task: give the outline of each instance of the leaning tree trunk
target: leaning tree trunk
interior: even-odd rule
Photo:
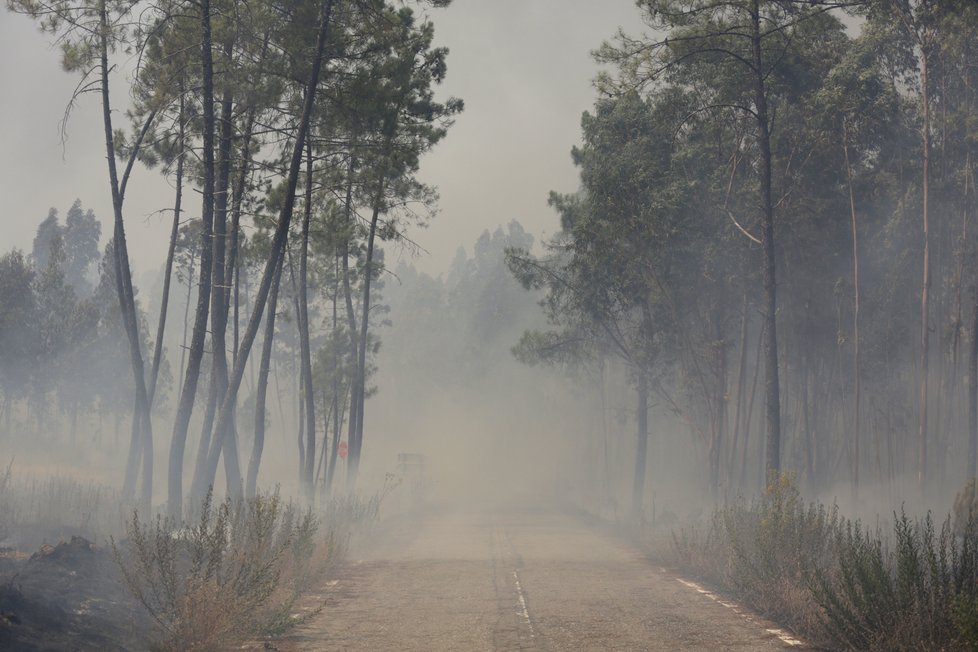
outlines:
[[[334,0],[323,0],[316,54],[312,62],[312,68],[306,89],[301,118],[295,135],[282,210],[272,240],[269,255],[256,296],[254,308],[247,327],[242,337],[239,354],[235,360],[227,390],[222,400],[215,429],[215,440],[207,459],[207,479],[213,482],[226,430],[230,426],[238,391],[250,351],[258,331],[277,265],[284,252],[295,201],[295,194],[302,162],[302,156],[312,115]]]
[[[175,419],[170,450],[168,477],[168,514],[179,521],[182,514],[183,492],[183,470],[187,433],[195,399],[203,354],[210,304],[213,250],[211,244],[214,212],[214,137],[215,123],[213,97],[213,69],[210,12],[210,0],[201,0],[202,103],[203,133],[202,161],[203,173],[200,256],[200,277],[194,325],[185,378]]]
[[[176,186],[174,206],[174,213],[164,275],[164,283],[153,358],[148,395],[148,400],[151,408],[154,400],[162,354],[166,320],[167,315],[173,264],[181,212],[185,140],[184,127],[184,95],[181,87],[180,94],[178,119],[179,123],[178,136],[179,148],[176,172]]]
[[[253,447],[247,471],[246,488],[246,496],[252,499],[257,493],[257,478],[264,446],[267,392],[271,355],[273,347],[278,294],[284,259],[280,258],[273,279],[268,300],[268,312],[262,349],[256,391],[255,423]]]
[[[120,185],[115,159],[114,132],[112,122],[109,90],[108,37],[108,22],[106,4],[102,2],[100,8],[100,63],[102,111],[109,177],[112,195],[114,219],[114,245],[115,273],[117,290],[123,322],[128,336],[131,364],[134,377],[135,394],[132,436],[124,484],[124,494],[131,495],[135,487],[138,451],[141,451],[143,463],[140,502],[146,509],[152,502],[153,444],[148,395],[140,343],[122,209],[126,182],[139,148],[139,142],[135,145]],[[153,118],[152,113],[140,135],[140,142]]]

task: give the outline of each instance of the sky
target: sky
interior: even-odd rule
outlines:
[[[428,228],[408,233],[426,252],[410,260],[423,271],[436,275],[446,270],[460,245],[468,249],[483,231],[516,219],[539,239],[554,234],[560,223],[546,202],[549,190],[574,191],[578,184],[569,149],[580,140],[580,114],[592,106],[596,95],[591,81],[599,70],[589,54],[620,27],[635,34],[643,28],[633,0],[455,0],[449,8],[429,12],[436,26],[436,45],[449,47],[448,75],[438,94],[463,98],[466,108],[446,137],[423,161],[420,177],[440,190],[440,212]],[[111,199],[108,188],[98,95],[83,96],[70,114],[64,141],[59,128],[78,78],[60,70],[60,52],[30,19],[0,9],[0,170],[0,196],[3,202],[0,253],[16,247],[29,251],[37,225],[54,206],[63,217],[76,197],[103,222],[103,245],[111,229]],[[161,211],[172,204],[172,190],[156,170],[135,169],[127,193],[125,214],[132,264],[137,275],[156,272],[164,263],[169,215]],[[126,78],[121,74],[114,79],[114,111],[118,126],[125,126]]]

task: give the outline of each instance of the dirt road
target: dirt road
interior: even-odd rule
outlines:
[[[586,526],[574,517],[544,511],[500,512],[487,511],[469,515],[443,514],[427,517],[411,536],[364,559],[351,562],[327,593],[325,610],[288,639],[274,643],[278,650],[775,650],[793,647],[788,636],[762,621],[736,611],[736,607],[646,560],[638,550]]]

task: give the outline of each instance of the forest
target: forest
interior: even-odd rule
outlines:
[[[978,337],[974,163],[976,111],[973,2],[638,3],[646,33],[619,32],[593,53],[604,69],[594,83],[599,96],[581,121],[581,142],[571,153],[581,177],[578,190],[552,190],[549,201],[561,228],[537,250],[517,239],[500,255],[546,318],[510,343],[522,363],[549,363],[634,396],[633,507],[643,508],[649,459],[682,441],[714,499],[757,491],[772,473],[791,470],[810,494],[858,492],[861,484],[892,499],[916,483],[918,495],[944,496],[974,475],[978,456]],[[402,292],[400,276],[384,266],[385,249],[418,251],[409,233],[437,211],[437,190],[416,178],[422,157],[445,136],[463,101],[435,97],[446,70],[447,50],[435,46],[433,28],[410,8],[375,2],[224,6],[164,4],[137,13],[131,3],[24,2],[9,7],[30,15],[60,44],[64,68],[78,78],[77,95],[97,92],[103,111],[113,229],[101,245],[101,223],[77,201],[61,221],[55,208],[38,224],[32,252],[13,250],[2,257],[2,423],[9,434],[19,419],[45,440],[63,422],[71,442],[93,419],[128,451],[122,491],[152,505],[156,449],[165,451],[167,511],[179,517],[185,499],[199,500],[221,472],[230,495],[255,495],[268,418],[270,369],[286,368],[272,385],[291,388],[300,482],[307,496],[332,485],[340,442],[348,442],[348,482],[355,482],[383,324],[391,322],[381,296],[387,276]],[[162,173],[173,188],[170,240],[161,276],[138,297],[126,248],[125,191],[136,164]],[[472,306],[474,334],[493,328],[492,304]],[[114,74],[114,55],[139,53],[132,79]],[[394,343],[402,356],[423,342]],[[502,352],[509,342],[482,342],[484,348]]]
[[[733,533],[742,515],[772,509],[822,533],[796,547],[832,539],[845,577],[847,545],[864,553],[879,542],[839,516],[891,519],[912,546],[952,546],[960,593],[978,560],[966,543],[978,529],[978,199],[978,2],[967,0],[637,0],[641,22],[596,38],[593,105],[581,115],[579,143],[567,142],[578,186],[540,189],[554,226],[542,237],[510,212],[506,188],[497,188],[499,218],[440,275],[425,274],[411,261],[428,253],[415,236],[439,214],[439,189],[420,174],[425,160],[464,115],[464,101],[441,91],[452,59],[436,38],[430,12],[453,11],[451,0],[153,0],[7,0],[8,11],[28,15],[59,51],[62,67],[78,84],[66,104],[64,130],[79,102],[97,102],[105,155],[104,185],[89,192],[111,198],[112,215],[95,215],[86,196],[39,217],[31,250],[4,247],[0,260],[0,438],[10,465],[0,481],[0,544],[5,537],[3,492],[18,464],[115,476],[129,542],[146,576],[120,565],[130,589],[145,605],[168,552],[158,546],[191,519],[201,518],[199,549],[233,543],[236,513],[272,505],[271,527],[288,529],[281,551],[313,529],[278,502],[278,490],[310,511],[345,504],[352,521],[378,513],[380,500],[402,481],[407,459],[429,459],[431,491],[459,502],[543,495],[635,529],[669,527],[679,563],[754,596],[714,562],[716,540],[683,521],[714,509],[713,530]],[[165,260],[135,260],[126,238],[138,224],[126,205],[130,178],[143,172],[159,175],[171,192]],[[807,584],[841,647],[887,648],[862,630],[839,625],[859,600],[836,586]],[[959,521],[934,545],[934,523],[896,515],[946,511],[954,494]],[[149,609],[176,642],[182,602]],[[764,593],[744,600],[768,615],[786,600]],[[837,505],[805,509],[799,495]],[[803,575],[779,565],[771,578]],[[946,631],[971,631],[957,619]]]
[[[975,377],[978,372],[978,302],[975,259],[976,32],[978,8],[973,2],[687,2],[641,1],[647,34],[622,31],[594,52],[607,67],[596,83],[600,98],[582,120],[582,139],[571,154],[580,171],[580,189],[549,195],[562,227],[541,255],[513,249],[508,264],[524,285],[544,291],[549,328],[526,332],[515,351],[523,361],[564,366],[618,364],[630,379],[638,425],[633,502],[641,510],[647,451],[655,442],[684,435],[693,441],[714,499],[762,489],[771,475],[791,470],[809,495],[857,495],[862,486],[887,499],[912,500],[954,492],[975,475],[978,435]],[[674,417],[669,425],[651,428],[647,418],[653,402]]]
[[[13,250],[3,259],[6,314],[3,331],[4,411],[8,426],[14,413],[27,414],[41,434],[54,404],[69,415],[73,431],[80,412],[126,416],[130,424],[123,490],[147,507],[153,503],[154,409],[172,391],[172,427],[155,435],[167,443],[167,510],[177,518],[187,497],[199,501],[213,484],[221,460],[229,494],[253,496],[263,451],[269,369],[279,312],[296,323],[294,365],[301,387],[300,479],[306,495],[332,482],[342,427],[347,427],[349,482],[353,483],[360,458],[371,355],[376,346],[370,325],[382,262],[381,243],[403,240],[406,225],[426,221],[432,213],[435,191],[415,179],[420,157],[443,137],[462,101],[435,101],[434,89],[444,77],[446,50],[434,47],[432,24],[417,19],[411,8],[378,3],[327,3],[193,5],[162,3],[144,11],[133,3],[10,3],[10,9],[31,14],[61,45],[64,68],[79,77],[77,96],[90,91],[100,94],[113,210],[111,239],[99,252],[99,223],[76,202],[62,226],[54,209],[38,229],[31,256]],[[128,180],[136,163],[159,170],[173,185],[172,225],[158,310],[137,299],[126,243],[125,200]],[[180,285],[187,289],[180,357],[163,355],[165,328],[181,328],[168,310]],[[122,51],[139,53],[139,66],[131,87],[114,90],[113,57]],[[248,425],[238,424],[238,396],[246,369],[252,374]],[[195,452],[186,450],[191,416],[204,414]],[[133,98],[122,119],[110,108],[115,97]],[[238,429],[249,430],[250,451],[239,446]],[[185,206],[200,193],[199,218]],[[160,316],[152,325],[146,316],[150,308]],[[194,475],[183,478],[189,459]]]

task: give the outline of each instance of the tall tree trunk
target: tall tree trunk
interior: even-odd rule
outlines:
[[[271,356],[273,346],[278,294],[284,258],[280,258],[277,265],[268,300],[268,311],[259,369],[256,392],[255,426],[253,447],[247,471],[246,490],[246,496],[250,498],[255,497],[257,490],[257,478],[264,446],[267,390]]]
[[[928,57],[926,45],[921,46],[921,75],[922,135],[923,157],[922,186],[923,265],[921,294],[921,342],[917,472],[918,484],[922,490],[926,482],[927,466],[928,424],[929,341],[929,310],[928,305],[930,282],[930,242],[929,219],[930,137],[930,101],[928,85]]]
[[[648,381],[646,369],[642,368],[638,371],[637,394],[638,401],[637,410],[637,446],[635,460],[635,467],[632,496],[632,516],[637,521],[642,519],[644,511],[643,502],[647,461],[648,433]]]
[[[183,384],[185,373],[187,346],[187,342],[189,327],[189,311],[193,287],[193,280],[196,269],[196,255],[192,254],[190,258],[190,267],[188,271],[187,282],[187,289],[183,322],[183,333],[181,343],[181,353],[177,395],[182,395]]]
[[[723,331],[723,323],[724,305],[720,301],[714,316],[714,334],[715,338],[714,351],[715,358],[714,363],[715,377],[710,446],[709,454],[710,472],[710,491],[714,500],[719,500],[721,466],[723,445],[727,428],[727,353],[727,348]]]
[[[375,273],[374,266],[374,255],[375,241],[385,182],[381,179],[374,203],[368,237],[363,276],[363,291],[358,351],[357,371],[355,378],[357,398],[356,405],[356,438],[349,443],[349,456],[350,482],[355,483],[361,457],[363,432],[366,376],[366,353],[369,330],[369,316],[372,280]]]
[[[744,443],[741,464],[740,487],[746,487],[749,450],[749,443],[754,405],[759,375],[761,367],[761,357],[763,350],[763,342],[765,338],[764,329],[766,325],[761,330],[760,336],[756,349],[756,353],[754,365],[754,372],[751,389],[748,402],[744,428]]]
[[[765,315],[764,350],[767,437],[765,473],[769,476],[776,476],[780,473],[781,465],[780,449],[781,435],[780,392],[776,319],[777,303],[776,258],[774,234],[774,210],[772,196],[770,131],[762,54],[762,34],[760,22],[760,0],[753,0],[751,16],[752,22],[752,45],[755,82],[754,97],[760,155],[760,202],[763,215],[763,228]]]
[[[301,118],[296,132],[286,185],[283,207],[272,239],[269,258],[265,266],[252,314],[242,339],[239,354],[236,358],[227,389],[218,413],[215,437],[219,440],[224,438],[226,428],[231,424],[236,399],[249,354],[258,330],[278,260],[284,253],[295,200],[295,195],[302,162],[302,155],[310,124],[321,70],[334,0],[323,0],[316,54],[312,62],[312,68],[306,89]],[[207,478],[214,479],[223,441],[216,441],[208,456]]]
[[[975,478],[978,473],[978,278],[975,278],[973,319],[971,333],[971,341],[969,353],[968,390],[969,430],[968,441],[968,479]],[[970,209],[975,210],[975,217],[978,218],[978,204],[975,200],[976,194],[971,163],[971,156],[969,151],[966,164],[965,181],[965,195],[966,211]],[[969,187],[970,187],[972,204],[968,206]],[[978,254],[977,247],[973,255]]]
[[[130,359],[134,377],[135,393],[133,422],[134,424],[124,484],[124,495],[131,495],[135,487],[138,450],[142,453],[143,465],[142,469],[143,481],[140,494],[140,502],[145,508],[151,504],[153,459],[152,426],[149,413],[149,402],[139,335],[122,209],[126,182],[139,147],[137,142],[120,184],[115,159],[114,132],[112,122],[109,88],[108,39],[109,26],[106,4],[104,0],[100,4],[100,63],[102,112],[107,160],[114,215],[114,254],[116,285],[123,321],[129,342]],[[142,132],[140,140],[148,127],[152,114]]]
[[[240,219],[248,176],[251,170],[252,150],[251,146],[256,115],[255,109],[251,108],[248,113],[242,138],[241,157],[241,164],[231,192],[231,224],[228,230],[229,242],[227,261],[224,276],[228,281],[224,296],[225,314],[229,311],[231,299],[231,286],[230,281],[240,268]],[[237,288],[236,280],[234,284],[235,292]]]
[[[734,484],[735,464],[741,429],[741,415],[743,406],[746,377],[749,317],[748,312],[748,291],[745,283],[741,309],[741,322],[739,354],[737,377],[737,395],[735,408],[731,449],[728,463],[729,469],[729,483],[732,488]]]
[[[170,516],[177,520],[181,519],[183,499],[183,470],[187,433],[195,399],[203,353],[209,315],[213,258],[212,235],[214,211],[214,141],[215,123],[213,93],[213,71],[210,0],[201,0],[202,105],[203,133],[202,161],[203,173],[200,256],[200,276],[194,325],[185,378],[175,419],[170,451],[168,475],[168,498],[167,509]]]
[[[347,438],[349,447],[352,447],[357,431],[357,406],[359,395],[357,377],[359,373],[358,336],[359,331],[356,322],[356,318],[353,306],[349,259],[350,242],[342,242],[341,254],[343,287],[349,334],[350,346],[350,359],[354,371],[350,386],[350,400]],[[353,176],[356,164],[355,157],[351,156],[349,164],[345,202],[346,222],[349,238],[352,238],[355,231],[354,215],[352,201]],[[348,483],[353,482],[352,474],[347,473]],[[351,462],[352,457],[348,456],[348,470]],[[352,145],[355,146],[355,138]]]
[[[860,413],[861,391],[860,328],[860,290],[857,215],[855,205],[852,175],[852,168],[849,155],[849,137],[848,128],[845,120],[843,120],[843,144],[851,217],[853,276],[854,289],[853,294],[853,379],[854,383],[853,430],[851,439],[853,446],[852,475],[854,498],[858,499],[859,481],[860,447]]]
[[[221,126],[218,150],[218,173],[214,199],[213,282],[211,303],[212,379],[214,379],[215,403],[225,395],[228,384],[228,368],[226,339],[229,289],[225,269],[227,245],[228,192],[230,187],[230,156],[233,133],[232,115],[233,99],[230,90],[226,89],[222,96]],[[226,425],[230,430],[225,433],[216,433],[210,438],[207,431],[202,434],[192,490],[192,495],[199,500],[214,480],[206,474],[210,441],[220,442],[224,459],[228,494],[239,497],[243,490],[233,420]],[[229,42],[225,47],[225,57],[229,62],[231,58],[231,48]]]
[[[335,342],[338,332],[338,301],[340,269],[339,262],[340,256],[336,255],[334,263],[334,278],[332,300],[332,330],[334,343],[331,348],[332,366],[332,393],[331,412],[333,420],[333,435],[325,482],[325,488],[328,493],[331,489],[335,468],[339,442],[341,434],[340,403],[340,361]]]
[[[313,499],[313,477],[316,457],[315,453],[316,447],[315,409],[308,311],[308,296],[307,279],[309,235],[312,210],[313,158],[311,139],[307,137],[306,146],[306,174],[305,203],[301,234],[298,288],[297,296],[302,384],[304,393],[305,431],[306,438],[301,481],[308,498]]]
[[[176,178],[176,186],[173,219],[164,274],[164,283],[153,358],[148,395],[148,401],[151,408],[154,400],[162,354],[166,320],[167,315],[173,264],[181,214],[184,154],[185,141],[184,136],[184,97],[181,83],[178,118],[179,122],[178,134],[179,150],[177,161]]]

